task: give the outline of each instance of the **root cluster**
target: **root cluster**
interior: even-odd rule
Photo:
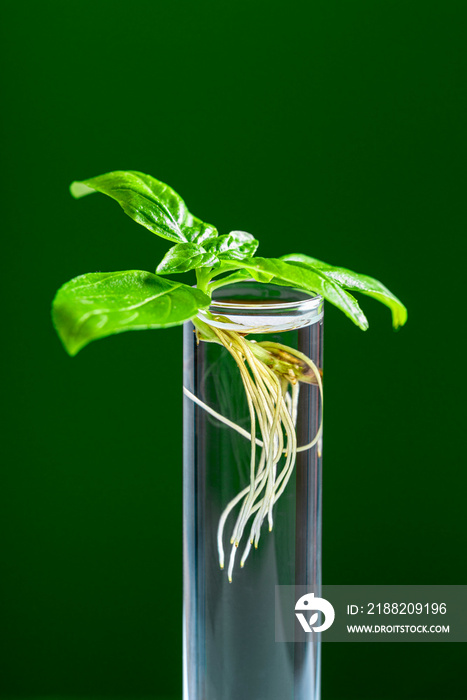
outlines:
[[[308,445],[297,447],[296,428],[300,382],[313,383],[318,386],[322,399],[322,382],[320,372],[314,363],[300,352],[277,343],[268,342],[256,343],[233,331],[225,331],[210,326],[219,341],[231,355],[239,368],[248,404],[250,419],[250,433],[210,408],[185,389],[187,395],[220,420],[250,439],[251,444],[250,465],[250,483],[229,502],[219,520],[217,540],[220,568],[225,567],[224,532],[228,518],[236,506],[240,506],[230,537],[231,546],[227,571],[230,582],[239,545],[244,543],[239,566],[244,566],[252,547],[258,548],[263,522],[267,519],[270,532],[273,527],[273,507],[283,493],[294,470],[297,452],[309,449],[319,442],[322,430],[322,422],[314,438]],[[257,448],[261,450],[257,461]],[[257,437],[257,426],[261,437]]]

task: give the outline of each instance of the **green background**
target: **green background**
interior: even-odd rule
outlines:
[[[333,308],[326,308],[325,357],[326,402],[324,501],[324,581],[330,584],[465,584],[465,401],[466,49],[467,4],[463,1],[297,2],[144,1],[16,2],[2,0],[2,191],[3,463],[0,474],[0,690],[3,697],[60,695],[137,697],[181,695],[181,397],[182,329],[126,334],[94,343],[73,359],[66,356],[51,326],[48,309],[57,286],[82,272],[154,268],[168,244],[127,219],[116,204],[98,195],[73,202],[67,184],[114,169],[138,169],[173,185],[197,216],[215,224],[222,233],[241,228],[258,236],[264,257],[298,251],[378,277],[410,308],[407,327],[392,333],[388,311],[369,298],[361,299],[371,324],[365,335]],[[323,652],[323,699],[465,698],[465,648],[463,644],[325,644]]]

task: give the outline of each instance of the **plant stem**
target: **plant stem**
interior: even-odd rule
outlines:
[[[203,292],[211,296],[208,290],[208,285],[210,278],[211,272],[211,268],[206,267],[202,267],[196,269],[197,288]]]

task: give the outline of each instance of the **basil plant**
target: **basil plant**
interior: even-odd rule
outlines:
[[[148,175],[134,171],[116,171],[71,184],[71,194],[77,198],[98,191],[117,201],[130,218],[172,244],[154,272],[135,270],[83,274],[64,284],[58,291],[53,302],[52,315],[54,325],[66,351],[73,357],[91,341],[125,331],[164,328],[192,321],[199,341],[219,343],[229,352],[237,364],[246,393],[251,421],[251,432],[247,432],[224,416],[217,413],[185,389],[186,394],[209,412],[251,441],[250,483],[226,507],[219,521],[218,544],[220,567],[224,568],[223,534],[228,517],[237,505],[241,505],[230,536],[231,549],[228,566],[228,576],[231,581],[235,558],[240,542],[246,542],[239,566],[244,565],[253,544],[257,548],[264,520],[273,527],[273,507],[284,491],[294,468],[297,451],[308,449],[319,442],[322,425],[310,445],[297,447],[295,428],[300,383],[317,384],[322,397],[322,381],[320,372],[312,360],[296,350],[273,342],[254,342],[241,334],[212,326],[197,315],[202,310],[204,320],[215,289],[246,279],[299,289],[312,294],[318,294],[337,307],[362,330],[368,329],[368,322],[352,292],[357,292],[374,298],[390,308],[394,329],[404,325],[407,319],[407,309],[382,283],[371,277],[328,264],[304,254],[294,253],[275,258],[263,258],[256,255],[258,240],[242,230],[220,235],[216,228],[191,214],[182,198],[167,185]],[[176,274],[195,271],[196,288],[177,281]],[[262,439],[255,437],[257,425]],[[256,453],[258,446],[261,451],[258,461]]]

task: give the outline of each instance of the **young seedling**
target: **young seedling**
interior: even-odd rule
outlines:
[[[407,319],[407,309],[386,287],[374,278],[330,265],[304,254],[291,254],[276,258],[262,258],[255,255],[259,243],[251,234],[241,231],[220,235],[214,226],[204,223],[190,213],[181,197],[168,186],[152,177],[136,171],[116,171],[71,184],[71,194],[77,198],[93,192],[101,192],[116,200],[132,219],[173,244],[157,267],[156,274],[138,270],[84,274],[69,281],[58,290],[52,306],[53,323],[67,352],[73,356],[91,341],[125,331],[171,327],[191,320],[196,330],[198,342],[213,342],[223,346],[237,364],[247,399],[250,421],[249,432],[215,411],[184,387],[184,392],[193,401],[251,442],[250,481],[226,506],[220,518],[217,536],[220,567],[225,568],[224,531],[230,513],[240,505],[230,538],[231,547],[228,566],[228,577],[231,582],[237,550],[241,542],[245,542],[240,563],[242,568],[252,547],[257,547],[265,519],[272,530],[274,505],[283,493],[293,472],[297,453],[320,443],[322,423],[310,444],[298,446],[295,429],[300,385],[305,383],[317,385],[322,400],[322,380],[320,371],[311,359],[294,349],[274,342],[256,342],[235,331],[222,330],[210,324],[209,308],[213,291],[223,286],[247,279],[298,289],[321,296],[339,308],[362,330],[368,329],[368,322],[352,292],[356,291],[374,298],[391,308],[394,329],[404,325]],[[168,279],[166,275],[191,271],[196,272],[196,288]],[[261,454],[257,460],[257,446]]]

